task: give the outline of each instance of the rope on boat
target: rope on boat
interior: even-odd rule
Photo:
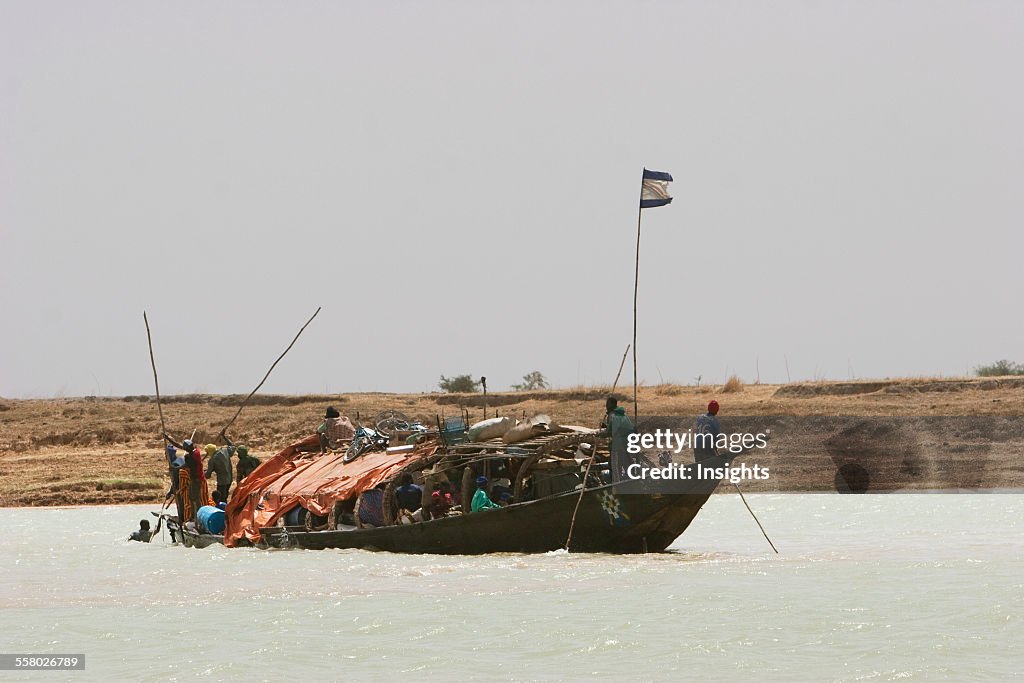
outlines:
[[[763,526],[748,504],[738,484],[734,483],[733,484],[747,509],[758,525],[762,533],[776,554],[779,552],[767,534]]]

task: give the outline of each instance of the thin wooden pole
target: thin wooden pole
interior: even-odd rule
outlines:
[[[575,523],[578,511],[585,493],[592,465],[596,457],[597,449],[597,440],[595,437],[593,445],[593,451],[588,461],[585,471],[581,487],[580,495],[578,499],[572,516],[569,530],[566,542],[564,547],[566,551],[570,550],[570,546],[574,530]]]
[[[162,434],[165,444],[167,443],[167,432],[162,411],[157,372],[151,338],[151,333],[146,312],[144,310],[144,320],[146,328],[149,351],[154,380],[157,406],[161,424]]]
[[[588,480],[592,465],[596,458],[597,452],[597,437],[595,436],[593,447],[593,451],[588,461],[584,475],[581,488],[580,495],[577,501],[571,520],[570,527],[565,545],[565,550],[569,551],[574,529],[576,517],[586,490]],[[630,347],[628,344],[620,364],[619,373],[617,374],[610,393],[614,394],[627,355]]]
[[[318,307],[314,313],[300,329],[291,342],[281,355],[276,359],[260,382],[249,394],[242,402],[235,414],[223,429],[219,433],[218,439],[224,438],[228,429],[237,418],[247,403],[251,398],[262,386],[278,363],[288,352],[296,342],[301,334],[317,315],[320,311],[322,307]]]
[[[166,497],[164,502],[160,510],[160,514],[158,517],[158,523],[155,529],[152,533],[151,538],[157,534],[161,532],[161,527],[163,520],[163,512],[169,507],[170,503],[174,498],[173,493]],[[163,538],[161,535],[161,540]]]
[[[487,391],[486,376],[482,376],[481,381],[483,392],[483,419],[486,420],[487,418]]]
[[[144,311],[144,320],[146,328],[149,351],[154,380],[156,399],[161,425],[161,432],[165,445],[168,443],[167,433],[163,414],[159,389],[158,378],[151,338],[151,334],[146,311]],[[157,526],[151,535],[151,540],[157,533],[161,533],[161,529],[163,518],[159,516]],[[167,498],[161,511],[166,508],[171,498]]]
[[[632,343],[633,357],[633,387],[634,419],[638,419],[638,410],[637,387],[638,382],[637,371],[637,351],[636,347],[637,327],[638,278],[639,270],[639,255],[641,231],[642,207],[638,209],[638,223],[635,274],[634,290],[633,313],[633,339]],[[641,186],[641,197],[642,195],[642,184]]]
[[[624,365],[630,349],[632,344],[627,344],[627,346],[622,357],[619,368],[614,381],[613,386],[612,392],[614,392],[614,388],[617,387]]]
[[[763,526],[748,504],[738,484],[733,483],[734,487],[735,487],[748,511],[758,525],[762,533],[777,555],[778,551],[771,540],[768,536]]]

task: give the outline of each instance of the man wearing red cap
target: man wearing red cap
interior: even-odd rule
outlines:
[[[715,443],[721,433],[721,428],[717,415],[719,411],[719,403],[715,400],[711,400],[708,405],[706,414],[699,415],[696,422],[694,455],[697,462],[719,455],[715,447]]]

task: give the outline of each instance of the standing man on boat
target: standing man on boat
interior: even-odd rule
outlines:
[[[231,457],[235,450],[229,441],[227,445],[219,449],[213,444],[207,444],[206,453],[209,459],[205,474],[208,479],[212,472],[216,475],[217,485],[216,490],[224,501],[228,501],[228,494],[232,481],[232,474]]]
[[[238,445],[236,449],[238,460],[236,468],[238,485],[260,465],[261,461],[254,456],[250,455],[247,446],[243,445]]]
[[[173,497],[175,504],[179,521],[183,516],[183,504],[181,494],[179,487],[180,471],[184,464],[184,459],[177,455],[177,448],[172,444],[168,443],[165,448],[165,454],[168,464],[168,471],[171,481],[169,489],[165,495],[164,508],[168,506],[172,497]],[[170,528],[172,544],[177,542],[174,526]]]
[[[599,427],[603,430],[607,427],[614,412],[614,411],[618,406],[617,399],[612,396],[607,396],[605,404],[606,412]]]
[[[193,519],[199,508],[206,504],[205,496],[203,492],[206,487],[206,480],[202,462],[202,455],[200,449],[190,440],[186,440],[182,444],[187,452],[186,459],[186,466],[189,477],[188,491],[190,504],[190,508],[188,512],[189,522]]]
[[[207,504],[208,493],[202,463],[202,454],[200,450],[191,439],[186,439],[180,444],[174,441],[169,434],[164,434],[167,441],[184,451],[184,465],[180,471],[182,478],[187,480],[187,504],[182,506],[184,515],[179,514],[179,519],[182,526],[193,519],[199,508]]]
[[[177,456],[177,448],[172,444],[168,443],[165,447],[165,455],[168,467],[168,473],[171,478],[171,484],[165,496],[165,501],[169,500],[172,495],[177,491],[177,471],[180,467],[183,461]]]
[[[717,415],[720,408],[719,403],[715,400],[711,400],[708,404],[706,413],[697,417],[694,439],[694,449],[695,463],[714,457],[718,455],[715,445],[721,432],[721,427]]]
[[[624,408],[616,405],[609,416],[607,426],[599,432],[597,436],[610,437],[611,443],[611,458],[613,481],[618,482],[627,480],[627,468],[633,461],[627,452],[628,438],[635,430],[633,423],[627,415]]]

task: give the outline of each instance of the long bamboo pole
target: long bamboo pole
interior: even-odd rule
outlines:
[[[617,387],[624,365],[630,349],[632,344],[627,344],[627,348],[625,350],[622,358],[620,364],[617,374],[613,383],[613,387],[612,392],[614,392],[614,388]]]
[[[161,432],[165,445],[168,443],[167,431],[162,410],[158,379],[151,337],[151,333],[146,311],[144,311],[144,319],[147,335],[147,339],[154,380],[156,399],[161,425]],[[151,539],[161,532],[163,517],[158,517],[158,523],[151,535]],[[166,509],[172,497],[167,497],[161,510]]]
[[[144,320],[146,328],[149,352],[154,380],[157,406],[161,424],[162,437],[167,444],[167,432],[163,415],[162,410],[158,379],[153,349],[152,345],[150,327],[148,321],[148,316],[144,310]]]
[[[639,260],[642,216],[642,207],[638,209],[638,221],[635,274],[634,289],[633,312],[633,338],[632,342],[633,358],[633,389],[634,419],[638,419],[638,410],[637,387],[638,383],[637,370],[637,350],[636,346],[637,328],[638,279],[639,271]],[[641,198],[642,196],[642,183],[641,185]]]
[[[228,429],[238,417],[242,410],[255,393],[261,388],[275,367],[294,345],[302,333],[322,309],[319,307],[300,329],[291,342],[281,355],[276,359],[260,382],[249,394],[242,402],[235,414],[223,429],[219,433],[218,439],[224,438]]]

